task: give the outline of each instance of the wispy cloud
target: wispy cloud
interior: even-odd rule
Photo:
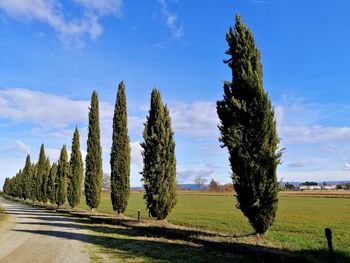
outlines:
[[[104,15],[113,14],[119,16],[121,16],[122,2],[122,0],[72,0],[82,6],[88,11],[93,12],[91,13],[96,13],[99,15]]]
[[[56,95],[51,93],[36,91],[20,88],[7,88],[5,89],[0,89],[0,118],[7,119],[16,123],[32,123],[47,127],[54,127],[63,128],[71,124],[77,124],[81,122],[87,122],[89,101],[79,100],[73,100],[67,97]],[[112,119],[113,113],[113,106],[107,103],[101,102],[100,105],[100,111],[102,119]]]
[[[179,22],[177,14],[169,10],[169,4],[167,0],[158,0],[159,4],[160,3],[162,15],[163,15],[166,24],[171,33],[173,39],[181,39],[184,35],[184,28],[183,24]]]
[[[173,103],[169,103],[169,107],[173,125],[173,128],[176,133],[197,138],[216,138],[220,135],[217,126],[219,122],[216,111],[216,105],[214,102],[206,101],[197,101],[192,103],[177,102]]]
[[[112,14],[120,16],[121,10],[121,0],[73,0],[82,7],[82,16],[69,19],[65,16],[65,9],[61,2],[57,0],[0,0],[0,7],[8,16],[21,21],[36,21],[47,24],[56,31],[60,40],[68,46],[73,47],[80,47],[84,46],[84,38],[96,39],[103,33],[103,28],[98,19],[102,16]]]
[[[178,171],[177,174],[177,180],[181,183],[186,182],[188,183],[193,182],[194,178],[197,176],[201,176],[208,179],[211,175],[215,172],[213,168],[208,167],[206,168],[195,168],[183,170]]]
[[[293,168],[297,168],[306,167],[311,165],[315,162],[311,160],[302,160],[304,161],[300,161],[292,162],[288,163],[287,166]]]
[[[89,105],[89,101],[74,101],[68,98],[48,93],[19,88],[10,88],[6,89],[0,89],[0,106],[1,108],[0,117],[18,123],[30,123],[39,124],[43,126],[64,127],[69,124],[79,122],[87,118],[87,110]]]
[[[33,152],[33,148],[28,144],[27,144],[20,140],[15,140],[10,146],[9,148],[12,150],[23,153],[27,155],[27,154],[31,154]]]

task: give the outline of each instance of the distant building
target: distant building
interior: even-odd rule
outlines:
[[[337,189],[337,185],[322,185],[322,189],[325,190],[336,190]]]
[[[299,188],[299,190],[303,191],[308,190],[335,190],[337,189],[337,185],[321,185],[323,186],[319,185],[300,185]]]

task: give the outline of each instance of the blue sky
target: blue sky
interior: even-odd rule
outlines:
[[[264,85],[269,94],[275,108],[281,145],[286,148],[277,176],[285,181],[326,180],[350,180],[350,79],[348,71],[350,37],[347,33],[350,26],[350,19],[347,12],[350,7],[349,1],[225,0],[217,1],[177,0],[0,0],[0,142],[0,186],[6,176],[13,176],[24,164],[26,154],[31,154],[32,160],[36,162],[40,146],[43,142],[51,161],[57,161],[60,148],[64,144],[71,148],[71,139],[75,125],[80,128],[82,151],[86,151],[86,134],[89,99],[93,89],[98,90],[100,105],[104,172],[109,172],[109,153],[111,145],[111,125],[117,84],[124,79],[126,85],[132,153],[131,182],[133,186],[141,185],[139,173],[142,169],[141,146],[143,125],[148,109],[152,87],[160,88],[163,99],[169,106],[175,133],[178,177],[179,183],[191,183],[197,174],[216,179],[222,183],[230,182],[230,172],[226,150],[220,148],[215,102],[223,96],[223,80],[230,79],[230,71],[223,61],[227,47],[225,34],[234,23],[235,14],[240,13],[244,21],[252,30],[261,53],[264,72]]]

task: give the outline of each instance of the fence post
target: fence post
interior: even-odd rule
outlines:
[[[141,211],[139,208],[137,211],[137,222],[140,223],[141,221]]]
[[[336,262],[335,259],[335,255],[333,250],[332,237],[332,233],[330,228],[326,228],[325,231],[325,235],[327,239],[327,241],[329,252],[329,258],[331,263]]]

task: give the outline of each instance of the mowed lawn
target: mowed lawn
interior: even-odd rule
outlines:
[[[278,210],[275,224],[271,227],[266,236],[266,239],[278,247],[289,249],[295,251],[303,250],[307,251],[324,250],[327,246],[324,231],[325,227],[332,228],[334,249],[350,258],[350,192],[345,192],[324,193],[280,193]],[[242,214],[240,210],[235,207],[235,197],[231,194],[190,191],[178,191],[178,203],[166,220],[169,222],[176,224],[216,231],[232,234],[234,236],[240,236],[252,233],[252,229],[247,220]],[[137,210],[141,209],[142,219],[147,219],[148,217],[142,192],[132,192],[129,201],[128,208],[125,214],[127,216],[136,217]],[[111,213],[112,209],[109,193],[103,192],[100,206],[97,211]],[[81,208],[87,209],[84,200],[82,200]]]

